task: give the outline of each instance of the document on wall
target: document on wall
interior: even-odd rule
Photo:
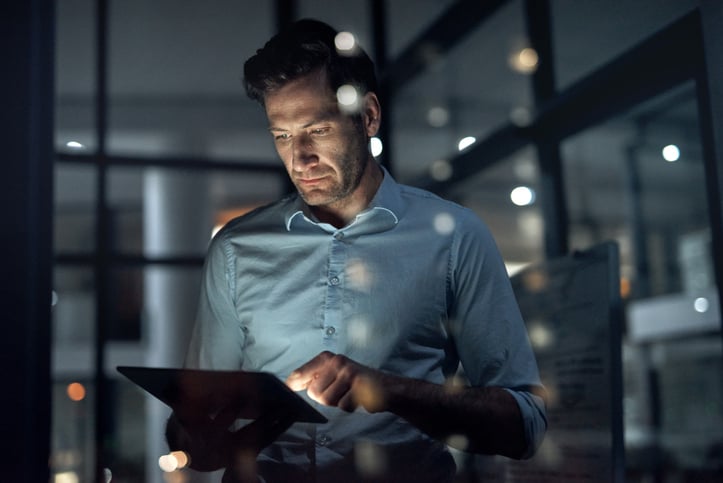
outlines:
[[[549,394],[547,413],[549,425],[546,437],[536,456],[528,461],[510,461],[504,464],[505,481],[545,483],[616,483],[622,481],[623,471],[621,327],[622,325],[617,244],[606,243],[591,249],[529,268],[515,275],[512,282],[538,362],[542,380]]]

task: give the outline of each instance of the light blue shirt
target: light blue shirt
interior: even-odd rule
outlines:
[[[292,371],[324,350],[344,354],[359,363],[391,373],[441,384],[461,365],[472,386],[502,386],[513,394],[523,415],[529,452],[534,451],[546,429],[544,402],[527,390],[541,385],[536,364],[502,259],[486,226],[469,210],[419,189],[397,184],[385,170],[383,181],[369,207],[342,229],[316,221],[297,194],[229,222],[212,241],[205,266],[197,319],[186,361],[186,367],[225,370],[267,371],[284,380]],[[455,466],[445,446],[389,412],[370,414],[360,409],[350,414],[311,402],[331,422],[319,425],[297,423],[259,458],[260,471],[273,481],[274,463],[281,461],[308,472],[314,481],[338,481],[338,471],[381,471],[393,481],[451,481]],[[369,454],[369,464],[357,466]]]

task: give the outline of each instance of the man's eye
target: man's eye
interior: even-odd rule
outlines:
[[[278,141],[284,141],[289,139],[290,137],[291,136],[287,133],[282,133],[274,136],[274,139]]]
[[[329,132],[329,128],[316,128],[311,131],[311,133],[314,135],[323,135],[328,133]]]

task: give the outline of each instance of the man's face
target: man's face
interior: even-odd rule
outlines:
[[[357,122],[339,110],[335,93],[329,88],[323,69],[291,82],[265,97],[265,107],[276,149],[286,168],[291,180],[306,203],[311,206],[333,207],[342,205],[358,187],[368,161],[367,135],[362,122]]]

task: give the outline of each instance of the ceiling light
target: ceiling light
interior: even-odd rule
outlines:
[[[533,203],[535,199],[535,194],[533,190],[525,186],[520,186],[513,189],[510,194],[510,198],[515,205],[520,206],[527,206]]]
[[[673,162],[677,161],[680,157],[680,150],[675,144],[671,144],[664,147],[662,151],[662,155],[665,160],[669,162]]]
[[[458,142],[458,150],[461,151],[470,146],[476,142],[476,138],[471,136],[467,136],[469,137],[465,137]]]
[[[698,297],[694,302],[694,307],[695,311],[700,313],[704,313],[708,311],[710,305],[708,299],[704,297]]]
[[[66,147],[73,149],[80,149],[84,148],[84,145],[79,142],[75,141],[69,141],[66,143]]]

